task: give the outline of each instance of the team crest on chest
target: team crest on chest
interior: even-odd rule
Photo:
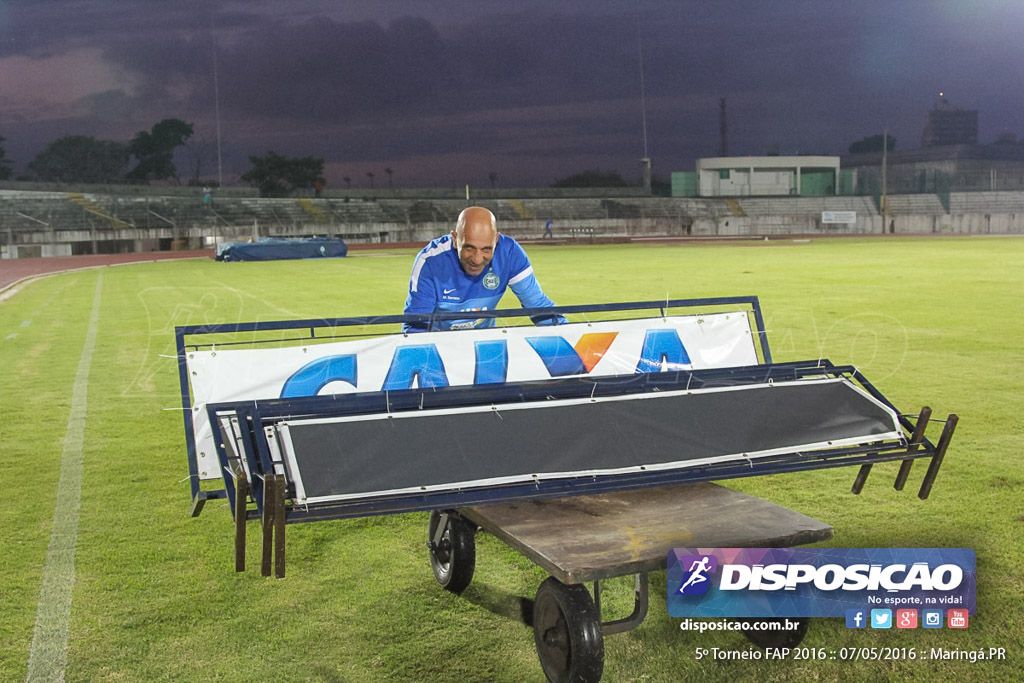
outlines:
[[[484,277],[482,281],[483,286],[489,290],[493,290],[497,288],[500,282],[500,278],[493,272],[488,272]]]

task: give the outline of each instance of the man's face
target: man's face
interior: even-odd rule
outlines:
[[[455,240],[461,266],[466,273],[471,276],[480,275],[486,269],[492,258],[497,239],[497,234],[491,227],[489,221],[471,222],[467,221],[462,239],[454,232],[452,233]]]

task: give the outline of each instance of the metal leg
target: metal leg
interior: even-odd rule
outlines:
[[[931,411],[930,407],[924,406],[921,411],[913,434],[911,438],[911,442],[908,447],[908,451],[915,451],[919,449],[919,445],[923,440],[926,428],[931,415]],[[904,487],[911,470],[913,463],[913,459],[908,459],[903,461],[894,484],[894,488],[901,491]]]
[[[272,570],[273,534],[275,515],[275,507],[274,482],[276,475],[268,474],[263,477],[263,499],[262,522],[262,543],[261,576],[270,576]]]
[[[872,468],[872,464],[863,464],[859,470],[852,487],[851,492],[859,495]]]
[[[945,454],[958,422],[958,416],[950,413],[936,448],[936,454],[932,456],[930,464],[923,481],[918,495],[921,500],[926,499],[929,495],[935,479],[940,468]]]
[[[648,598],[649,594],[648,577],[647,573],[635,574],[634,599],[634,609],[628,617],[608,622],[602,622],[600,626],[602,635],[608,635],[625,632],[637,628],[644,620],[648,610]],[[594,581],[594,600],[599,619],[601,614],[601,602],[600,598],[601,592],[600,581]]]
[[[278,473],[275,477],[274,494],[274,529],[275,543],[274,547],[275,563],[275,578],[285,578],[285,542],[286,538],[285,533],[286,514],[285,501],[285,476]]]
[[[235,504],[234,508],[235,530],[235,572],[244,572],[245,568],[246,525],[248,489],[248,484],[241,470],[235,470]]]

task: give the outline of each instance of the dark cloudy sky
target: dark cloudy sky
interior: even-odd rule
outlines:
[[[901,149],[918,147],[924,116],[942,90],[954,104],[979,110],[980,142],[989,142],[1002,132],[1024,133],[1024,0],[449,0],[105,0],[0,0],[0,135],[18,173],[50,140],[73,133],[123,141],[165,117],[194,122],[197,154],[204,156],[215,138],[214,58],[216,54],[226,181],[248,169],[247,155],[273,150],[281,154],[325,156],[330,186],[368,185],[367,170],[376,173],[376,186],[386,185],[385,166],[393,169],[395,186],[488,186],[488,173],[496,172],[500,187],[540,185],[586,168],[613,170],[634,181],[644,152],[640,55],[642,46],[648,147],[656,176],[693,168],[694,159],[719,154],[719,98],[727,98],[730,154],[843,153],[852,141],[888,128]]]

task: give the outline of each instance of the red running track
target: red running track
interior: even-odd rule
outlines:
[[[152,252],[101,255],[89,255],[62,257],[11,259],[0,260],[0,291],[20,280],[36,276],[66,271],[128,263],[148,262],[162,260],[205,257],[212,258],[213,252],[209,250],[200,250],[196,251]]]

